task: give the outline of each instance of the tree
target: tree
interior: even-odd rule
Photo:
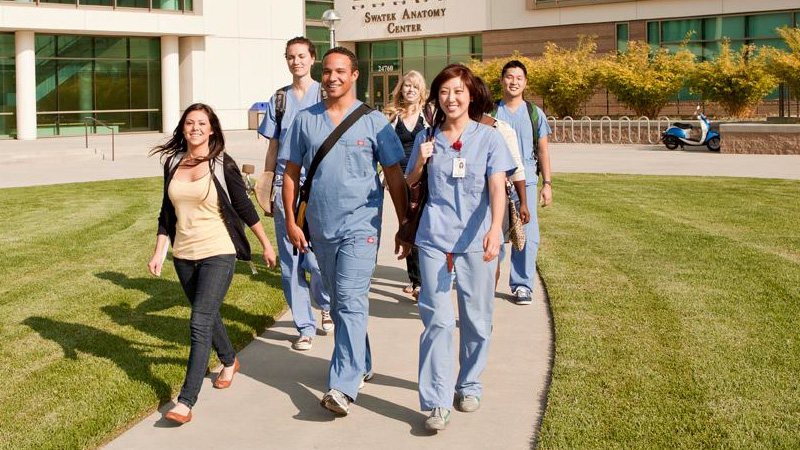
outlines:
[[[789,28],[785,27],[778,30],[790,50],[789,52],[784,51],[773,48],[765,51],[767,56],[769,69],[772,74],[785,83],[790,89],[794,98],[800,101],[800,28]]]
[[[542,97],[546,105],[554,110],[557,115],[562,117],[577,115],[581,104],[590,98],[597,88],[600,78],[598,62],[595,57],[597,46],[592,38],[581,36],[577,48],[573,49],[564,49],[551,42],[547,43],[543,56],[535,61],[533,67],[529,67],[529,85],[532,91]]]
[[[475,75],[481,77],[491,90],[494,99],[498,99],[502,98],[502,87],[500,83],[502,67],[508,62],[512,60],[518,60],[524,64],[528,69],[527,83],[528,87],[526,90],[528,94],[532,94],[530,88],[532,80],[531,68],[537,63],[533,60],[521,54],[515,50],[511,56],[483,61],[473,59],[468,66]]]
[[[600,70],[602,82],[615,96],[620,102],[635,111],[638,116],[656,117],[661,109],[666,105],[670,98],[676,95],[682,88],[688,75],[695,66],[695,56],[687,50],[683,49],[676,53],[671,53],[668,49],[660,48],[654,51],[644,42],[630,41],[626,52],[615,55],[600,63]]]
[[[738,52],[733,52],[730,47],[730,41],[726,40],[722,42],[719,54],[715,60],[702,62],[689,80],[691,90],[702,94],[704,99],[717,102],[723,107],[730,116],[737,117],[747,117],[754,106],[760,102],[763,97],[775,89],[777,85],[777,78],[768,71],[764,52],[757,52],[754,45],[746,45]]]

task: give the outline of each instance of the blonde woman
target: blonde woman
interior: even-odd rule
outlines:
[[[405,173],[417,133],[429,127],[422,112],[427,97],[426,84],[424,78],[419,72],[412,70],[405,74],[392,92],[392,103],[384,111],[395,130],[403,146],[405,155],[400,164],[402,169]],[[420,285],[420,277],[417,248],[413,247],[410,255],[406,258],[408,275],[411,283],[402,290],[408,294],[412,294],[415,300],[419,297]]]

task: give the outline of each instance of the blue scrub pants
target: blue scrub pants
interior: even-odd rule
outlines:
[[[317,333],[313,309],[311,303],[311,297],[322,310],[331,310],[330,297],[322,279],[316,257],[312,252],[294,255],[294,248],[287,235],[285,217],[285,212],[280,187],[276,187],[276,195],[274,203],[274,223],[281,270],[281,283],[285,298],[291,311],[296,328],[301,336],[313,336]],[[306,273],[310,274],[311,281],[310,286],[306,278]]]
[[[419,377],[419,393],[421,409],[427,411],[437,407],[452,409],[454,393],[481,396],[482,386],[479,378],[486,366],[492,327],[492,318],[494,306],[494,276],[497,261],[483,262],[483,252],[453,254],[454,271],[449,273],[446,254],[438,250],[419,246],[419,258],[422,284],[418,303],[420,316],[425,327],[420,338]],[[459,370],[457,379],[453,378],[454,368],[453,335],[456,321],[451,300],[451,289],[455,273],[459,323]]]
[[[353,400],[357,399],[358,389],[363,377],[372,371],[371,354],[367,333],[368,311],[368,296],[371,279],[376,265],[378,237],[354,237],[335,242],[327,242],[312,235],[312,245],[319,261],[322,276],[328,290],[331,294],[331,310],[334,323],[334,349],[329,370],[328,387],[344,393]]]
[[[525,288],[532,292],[534,291],[535,281],[537,279],[536,268],[536,261],[540,237],[537,213],[538,199],[537,184],[533,183],[526,186],[526,191],[530,216],[530,222],[522,226],[526,237],[526,244],[522,251],[518,251],[511,246],[511,264],[509,284],[512,292],[521,287]],[[498,263],[504,259],[506,251],[505,244],[501,246]],[[519,210],[520,204],[516,191],[512,189],[512,197],[515,201]]]

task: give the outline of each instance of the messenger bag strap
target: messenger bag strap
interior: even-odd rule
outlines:
[[[358,119],[372,111],[372,108],[363,103],[346,117],[332,132],[326,139],[319,148],[306,174],[306,178],[305,182],[301,188],[299,198],[300,202],[308,202],[310,195],[313,178],[318,167],[321,162],[332,149],[336,143],[341,137]]]

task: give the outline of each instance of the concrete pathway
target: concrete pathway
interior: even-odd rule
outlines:
[[[363,388],[348,417],[336,418],[318,404],[326,388],[327,371],[333,345],[333,336],[317,336],[312,351],[298,353],[289,347],[296,334],[289,313],[239,353],[242,367],[231,388],[223,391],[212,389],[210,377],[205,380],[191,423],[173,428],[161,415],[173,405],[167,405],[106,446],[106,450],[126,450],[163,448],[192,450],[230,448],[242,450],[272,448],[288,450],[327,449],[526,449],[531,447],[540,420],[551,360],[551,323],[543,291],[537,289],[535,302],[529,306],[518,306],[510,302],[506,261],[496,308],[489,364],[483,376],[484,396],[481,410],[469,414],[454,412],[447,430],[432,436],[422,425],[427,414],[420,412],[417,391],[418,345],[422,325],[416,305],[401,290],[407,281],[404,262],[396,261],[388,239],[381,247],[370,293],[370,339],[373,351],[375,377]],[[398,226],[388,199],[383,234],[391,237]]]

